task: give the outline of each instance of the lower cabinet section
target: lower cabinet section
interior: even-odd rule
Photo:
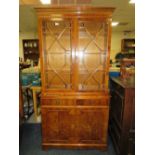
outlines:
[[[44,147],[60,147],[81,148],[95,148],[106,149],[107,145],[107,133],[108,123],[109,109],[108,105],[99,105],[98,101],[99,102],[102,102],[102,100],[95,101],[96,105],[96,106],[93,105],[91,100],[90,105],[88,105],[88,104],[90,100],[76,100],[78,101],[72,100],[73,104],[68,106],[62,105],[61,107],[60,104],[57,106],[48,105],[48,106],[44,105],[41,110],[42,114],[42,136],[43,138],[42,143]],[[80,101],[81,105],[77,105],[75,104],[77,103],[79,104]],[[82,101],[84,102],[82,105]]]

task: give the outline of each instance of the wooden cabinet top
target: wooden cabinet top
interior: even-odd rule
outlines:
[[[120,85],[124,88],[135,88],[135,82],[132,82],[123,80],[119,77],[112,77],[111,80]]]
[[[112,14],[115,8],[109,7],[97,7],[81,6],[73,6],[67,7],[69,6],[64,6],[62,7],[48,7],[36,8],[37,13],[39,17],[46,17],[51,16],[51,14],[56,17],[62,17],[62,18],[66,16],[69,17],[77,16],[80,17],[88,17],[89,15],[98,17],[108,17],[108,18],[112,17]]]

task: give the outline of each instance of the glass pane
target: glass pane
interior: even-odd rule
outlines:
[[[43,35],[44,33],[44,52],[45,62],[44,66],[45,70],[45,84],[46,88],[55,89],[71,89],[71,42],[70,38],[71,34],[71,25],[69,21],[61,21],[57,22],[51,21],[48,21],[44,22]]]
[[[79,24],[79,44],[78,48],[77,55],[79,59],[79,82],[78,84],[79,90],[85,90],[90,91],[99,90],[103,90],[105,86],[106,67],[107,45],[107,24],[102,22],[84,21],[83,23],[82,20]]]

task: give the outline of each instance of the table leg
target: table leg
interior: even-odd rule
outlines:
[[[29,89],[27,87],[26,91],[26,95],[28,104],[28,113],[27,111],[28,115],[29,116],[30,103],[29,98]]]
[[[34,89],[33,92],[33,101],[34,109],[34,113],[36,121],[37,121],[38,112],[37,109],[37,102],[36,93]]]

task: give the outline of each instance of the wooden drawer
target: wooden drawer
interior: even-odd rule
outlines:
[[[76,106],[74,105],[81,106],[108,106],[109,104],[109,103],[108,99],[76,99],[78,100],[74,99],[42,99],[41,102],[42,100],[42,105],[46,105],[57,106],[73,106],[71,105]]]
[[[76,105],[81,106],[104,106],[102,105],[107,106],[109,105],[108,102],[109,104],[108,99],[79,99],[77,100],[76,101]]]
[[[75,105],[75,100],[69,99],[42,99],[41,101],[43,102],[40,104],[45,105],[58,106],[70,106]]]

